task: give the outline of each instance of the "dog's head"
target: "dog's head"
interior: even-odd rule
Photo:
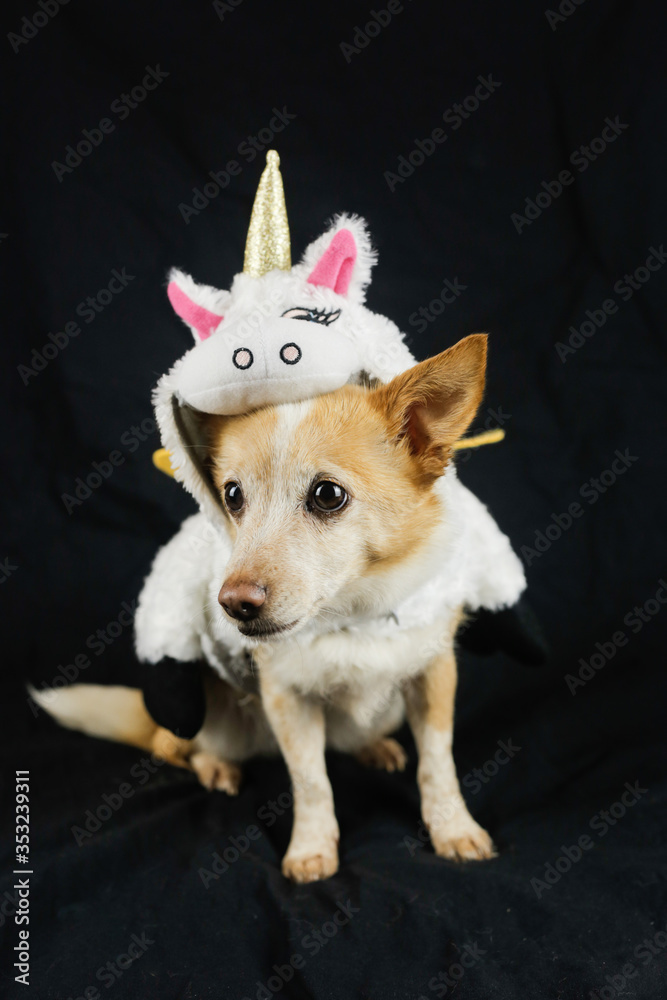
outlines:
[[[300,629],[319,616],[335,624],[338,616],[366,610],[382,592],[384,579],[416,567],[443,524],[443,511],[435,485],[450,461],[453,445],[473,420],[484,390],[487,337],[471,335],[441,354],[410,369],[383,386],[371,388],[349,385],[310,400],[263,408],[244,416],[208,416],[210,470],[225,509],[233,548],[218,598],[224,613],[244,635],[266,641]]]

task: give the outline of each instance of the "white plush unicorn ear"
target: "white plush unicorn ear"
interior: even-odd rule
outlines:
[[[364,301],[366,288],[370,281],[372,268],[376,262],[377,256],[372,247],[365,221],[358,216],[343,214],[336,216],[330,229],[316,240],[306,249],[301,265],[309,284],[329,288],[338,294],[360,303]]]
[[[190,328],[197,342],[205,340],[215,331],[222,321],[230,298],[230,293],[207,285],[199,285],[187,274],[177,269],[172,269],[169,275],[169,283],[167,289],[168,298],[175,312]]]

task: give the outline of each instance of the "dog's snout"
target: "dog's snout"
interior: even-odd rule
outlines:
[[[240,621],[249,621],[258,617],[266,600],[266,588],[256,583],[233,579],[224,582],[218,596],[218,601],[225,612],[231,617]]]

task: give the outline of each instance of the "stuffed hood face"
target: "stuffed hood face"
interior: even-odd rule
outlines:
[[[229,292],[198,284],[179,269],[171,272],[167,291],[172,306],[194,335],[194,346],[160,379],[153,398],[164,447],[168,449],[176,478],[188,489],[214,524],[224,524],[219,499],[205,470],[206,442],[201,414],[239,415],[264,406],[306,399],[367,378],[385,382],[416,363],[395,324],[365,307],[365,294],[376,259],[364,221],[356,216],[338,215],[331,227],[308,247],[301,261],[289,269],[273,268],[259,277],[244,272],[236,275]]]

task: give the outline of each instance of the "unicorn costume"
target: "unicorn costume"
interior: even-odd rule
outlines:
[[[269,151],[252,212],[242,273],[236,274],[229,292],[198,284],[179,269],[171,272],[167,292],[173,308],[194,334],[194,346],[160,379],[153,397],[164,450],[155,463],[173,474],[197,501],[201,512],[187,519],[175,537],[159,551],[141,594],[136,617],[136,648],[139,659],[147,666],[146,703],[156,721],[185,735],[194,735],[203,717],[203,699],[192,664],[205,662],[236,688],[252,691],[255,681],[250,667],[252,643],[231,624],[206,609],[214,603],[231,550],[222,504],[205,468],[206,443],[200,426],[200,413],[237,415],[265,405],[297,401],[335,390],[349,382],[386,382],[416,363],[395,323],[365,307],[365,293],[376,258],[363,219],[342,213],[306,250],[299,264],[291,265],[289,232],[277,152]],[[478,618],[467,634],[468,645],[483,652],[500,646],[529,662],[541,659],[539,640],[527,633],[522,606],[517,604],[526,584],[522,564],[484,505],[458,479],[452,462],[438,484],[451,528],[451,541],[434,576],[378,619],[349,619],[336,624],[316,620],[309,627],[312,634],[344,629],[386,636],[433,621],[463,605]]]

